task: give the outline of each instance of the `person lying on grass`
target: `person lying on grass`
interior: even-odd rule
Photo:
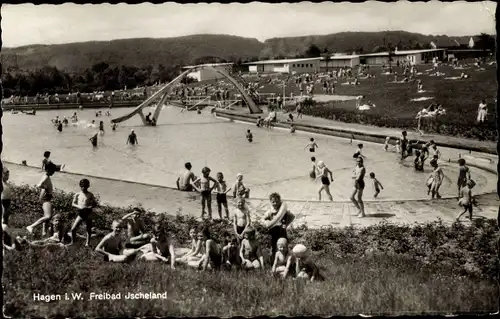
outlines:
[[[289,252],[288,246],[288,242],[286,238],[280,238],[277,243],[277,251],[275,255],[274,262],[272,268],[272,274],[275,275],[281,276],[282,278],[286,278],[291,269],[292,261],[292,256]]]
[[[299,244],[294,247],[292,251],[295,259],[296,271],[296,278],[307,280],[311,282],[318,280],[323,280],[323,276],[319,273],[319,269],[316,265],[312,260],[309,254],[307,247],[301,244]]]
[[[189,229],[189,235],[191,242],[191,246],[186,253],[182,254],[180,257],[176,258],[176,262],[181,263],[187,263],[189,257],[193,256],[196,251],[198,243],[196,227],[193,227]]]
[[[155,224],[154,237],[150,239],[150,244],[142,247],[141,250],[144,254],[138,259],[144,259],[148,261],[157,261],[170,262],[171,269],[175,269],[175,253],[172,239],[168,235],[166,228],[164,224]]]
[[[188,265],[197,269],[204,271],[208,269],[220,269],[222,262],[222,252],[219,246],[211,237],[209,228],[206,225],[198,234],[198,238],[199,242],[196,254],[201,250],[203,253],[202,257],[198,260],[192,258],[188,261]]]
[[[243,268],[247,270],[254,269],[264,269],[264,261],[259,241],[256,238],[256,233],[254,227],[248,227],[246,232],[245,232],[243,241],[241,242],[240,253]]]
[[[235,209],[233,221],[233,226],[235,234],[238,240],[238,242],[242,240],[244,236],[245,232],[251,224],[250,213],[245,204],[245,199],[240,196],[237,200],[237,208]]]
[[[106,235],[96,247],[95,251],[103,255],[105,261],[118,262],[128,262],[134,259],[137,253],[141,252],[141,249],[124,249],[124,240],[122,236],[122,224],[120,220],[114,220],[112,223],[112,232]]]
[[[134,211],[122,217],[122,222],[126,223],[127,227],[127,231],[128,239],[125,244],[125,248],[138,248],[147,244],[148,244],[153,237],[153,235],[146,233],[144,223],[140,215],[143,211],[139,208],[134,208]]]
[[[55,246],[66,247],[63,243],[65,236],[64,227],[61,221],[61,216],[57,213],[52,220],[53,228],[54,232],[52,236],[41,240],[30,241],[24,236],[17,236],[13,238],[10,233],[10,230],[6,224],[2,224],[3,234],[3,240],[4,248],[8,250],[22,250],[28,246],[35,247],[40,247]]]
[[[74,195],[72,206],[76,208],[78,215],[76,219],[73,224],[69,234],[70,236],[70,243],[67,245],[72,245],[76,236],[76,231],[82,222],[85,222],[86,226],[87,233],[86,242],[85,246],[90,246],[90,239],[92,235],[92,216],[93,208],[97,207],[97,202],[93,193],[89,192],[90,183],[88,179],[81,179],[79,185],[82,191]]]

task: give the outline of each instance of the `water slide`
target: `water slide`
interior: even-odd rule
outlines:
[[[169,89],[180,81],[188,74],[196,70],[209,68],[219,73],[232,83],[241,94],[249,109],[251,114],[262,113],[262,111],[245,91],[244,87],[226,71],[208,66],[201,66],[199,67],[195,67],[185,71],[139,105],[129,113],[125,115],[111,120],[112,123],[119,123],[127,120],[136,115],[140,116],[144,124],[147,124],[145,117],[142,111],[144,108],[149,106],[157,99],[161,96],[161,99],[157,105],[154,112],[153,118],[157,121],[158,117],[166,98]]]

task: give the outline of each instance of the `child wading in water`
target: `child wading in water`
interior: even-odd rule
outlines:
[[[216,183],[217,190],[217,194],[216,196],[218,211],[220,219],[222,219],[222,207],[223,205],[226,213],[226,218],[229,219],[229,213],[227,199],[227,193],[232,189],[227,187],[227,184],[225,180],[224,182],[224,177],[222,172],[218,172],[217,175],[217,185]]]
[[[375,177],[375,173],[371,172],[369,175],[372,180],[374,189],[375,190],[374,197],[375,198],[377,198],[378,194],[379,194],[381,189],[384,189],[382,185]]]
[[[193,186],[196,190],[200,192],[201,196],[201,200],[202,210],[201,218],[203,219],[205,214],[205,206],[209,207],[208,208],[208,215],[209,219],[212,219],[211,193],[213,189],[217,186],[218,182],[213,178],[209,176],[211,170],[207,167],[202,168],[202,177],[198,178],[197,180],[193,182]],[[213,186],[210,186],[210,182],[214,182]],[[198,181],[200,186],[201,187],[197,187]]]
[[[428,179],[426,183],[427,183],[428,189],[428,194],[432,192],[432,199],[436,198],[434,197],[440,198],[439,189],[441,185],[444,178],[444,174],[441,168],[439,167],[436,159],[432,159],[434,160],[431,160],[430,164],[433,168],[433,172],[430,174]]]
[[[472,180],[468,180],[465,186],[463,186],[460,190],[460,197],[461,197],[458,202],[458,205],[464,208],[464,211],[459,214],[456,218],[456,221],[459,221],[460,217],[464,215],[468,210],[469,214],[469,217],[468,215],[469,220],[472,220],[473,206],[473,200],[472,193],[471,189],[475,186],[475,184]]]
[[[64,168],[65,165],[57,165],[52,162],[49,158],[50,158],[51,152],[49,151],[45,151],[43,157],[44,155],[44,158],[42,162],[42,165],[41,170],[46,172],[48,165],[53,165],[53,168],[55,172],[60,171]]]
[[[317,172],[317,168],[316,159],[315,157],[311,157],[312,167],[312,169],[309,174],[310,178],[314,180],[316,179]]]
[[[313,151],[314,153],[316,148],[319,148],[317,144],[315,143],[314,138],[310,138],[310,143],[307,144],[304,149],[310,148],[309,149],[309,151],[313,153]]]
[[[97,202],[93,193],[89,192],[90,183],[88,179],[82,179],[79,183],[80,189],[81,187],[81,192],[76,194],[73,199],[72,206],[77,208],[78,215],[70,231],[70,236],[71,240],[69,245],[72,245],[76,236],[76,232],[81,223],[84,222],[86,223],[87,236],[86,241],[86,246],[90,246],[90,240],[92,233],[92,210],[97,206]]]
[[[330,192],[330,182],[333,181],[333,175],[330,169],[327,168],[325,164],[321,161],[319,161],[317,167],[318,171],[318,175],[315,179],[321,179],[322,186],[320,188],[318,193],[319,197],[319,201],[321,201],[321,195],[323,190],[325,191],[330,201],[333,201],[333,198]]]
[[[247,130],[246,137],[249,142],[252,142],[253,140],[253,135],[250,130]]]

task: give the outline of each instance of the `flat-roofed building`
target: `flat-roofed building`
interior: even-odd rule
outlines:
[[[197,70],[190,73],[187,76],[195,79],[200,82],[203,81],[214,80],[218,80],[223,78],[223,76],[215,70],[209,68],[203,69],[204,68]],[[218,69],[218,68],[225,69],[232,66],[234,64],[232,63],[212,63],[214,64],[209,64],[195,65],[198,66],[209,66]],[[196,66],[185,66],[181,69],[186,70],[194,67]]]
[[[424,50],[408,50],[394,51],[392,58],[392,63],[395,64],[399,61],[400,62],[409,62],[412,64],[417,64],[430,63],[435,56],[440,60],[444,60],[446,56],[446,49],[426,49]],[[381,65],[389,63],[389,52],[382,52],[367,54],[363,54],[359,56],[361,64],[376,65]]]
[[[316,72],[320,70],[320,62],[321,58],[319,57],[317,58],[286,59],[274,60],[270,60],[250,62],[242,64],[248,66],[248,71],[251,73],[302,73]]]
[[[324,57],[320,62],[320,70],[323,72],[328,70],[341,68],[346,67],[354,68],[360,64],[360,59],[359,55],[332,55],[327,61]]]

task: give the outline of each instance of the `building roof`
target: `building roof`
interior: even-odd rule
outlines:
[[[207,64],[203,64],[190,66],[183,66],[182,69],[187,69],[195,67],[206,66],[213,66],[211,67],[217,66],[221,66],[232,65],[235,63],[211,63]]]
[[[394,51],[394,55],[403,55],[421,53],[429,52],[442,51],[446,49],[424,49],[422,50],[402,50]],[[385,51],[387,52],[380,52],[376,53],[364,54],[360,55],[361,57],[372,56],[388,56],[389,54],[389,52]]]
[[[321,60],[323,58],[319,57],[315,57],[317,58],[307,58],[289,59],[269,60],[251,62],[243,63],[243,65],[253,65],[272,64],[278,64],[295,63],[309,61],[317,60]]]
[[[359,55],[332,55],[334,56],[330,56],[330,60],[346,60],[355,58],[359,58]],[[324,59],[323,57],[322,59]]]

